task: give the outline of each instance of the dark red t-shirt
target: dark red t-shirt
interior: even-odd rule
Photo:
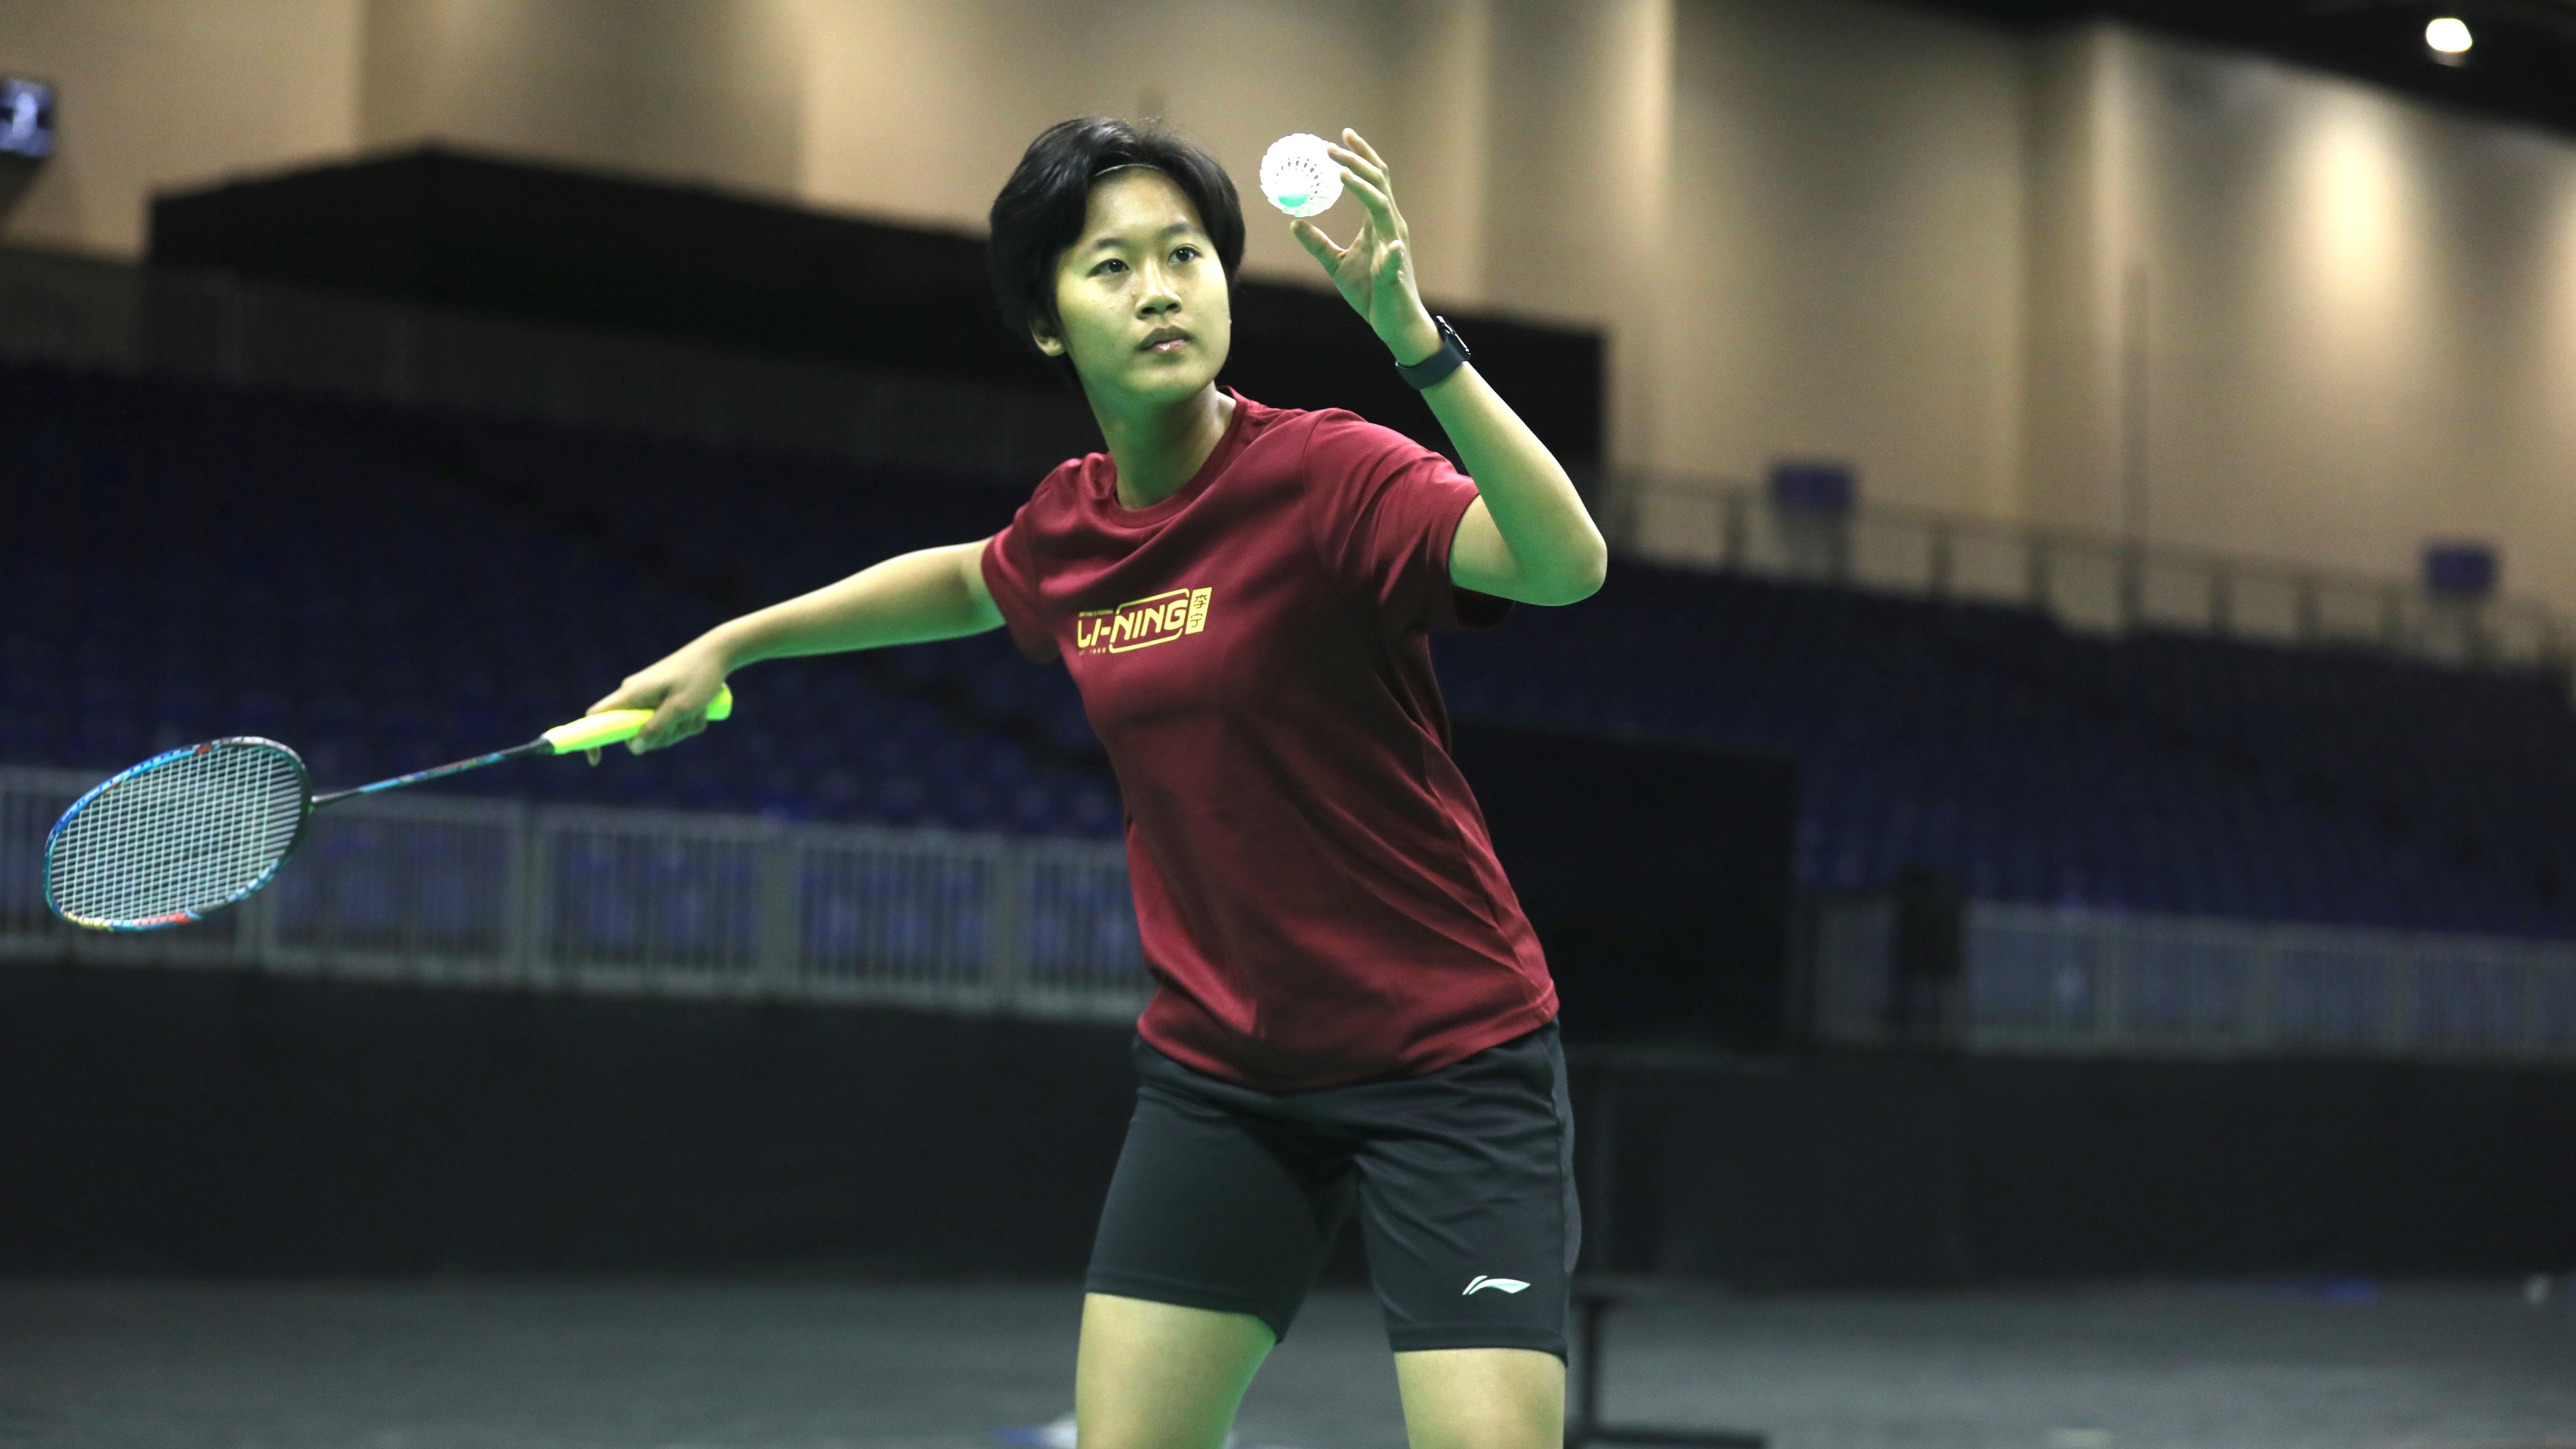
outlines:
[[[1159,985],[1138,1026],[1147,1042],[1190,1067],[1265,1090],[1286,1091],[1434,1070],[1547,1023],[1557,1004],[1539,945],[1494,855],[1480,810],[1448,753],[1449,725],[1428,652],[1428,629],[1496,622],[1509,604],[1450,584],[1448,547],[1476,488],[1436,452],[1348,413],[1270,409],[1237,396],[1228,430],[1198,473],[1173,495],[1141,510],[1117,502],[1113,461],[1099,453],[1059,465],[984,551],[983,577],[1023,653],[1067,663],[1122,786],[1131,876],[1146,959]]]

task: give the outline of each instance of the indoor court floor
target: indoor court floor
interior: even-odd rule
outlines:
[[[1067,1409],[1078,1292],[1070,1285],[897,1286],[745,1281],[282,1283],[0,1280],[0,1445],[131,1449],[994,1449]],[[1671,1297],[1612,1316],[1605,1409],[1612,1421],[1759,1427],[1782,1449],[2380,1449],[2518,1449],[2576,1445],[2576,1306],[2565,1293],[2535,1307],[2513,1283],[2420,1285],[2190,1286],[1889,1296]],[[1345,1288],[1320,1294],[1255,1386],[1240,1418],[1241,1443],[1290,1449],[1396,1449],[1401,1417],[1371,1298]]]

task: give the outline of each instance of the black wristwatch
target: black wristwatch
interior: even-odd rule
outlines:
[[[1416,390],[1425,389],[1443,380],[1471,357],[1470,350],[1444,318],[1434,315],[1433,320],[1442,340],[1441,349],[1420,362],[1409,365],[1399,363],[1395,365],[1400,376]]]

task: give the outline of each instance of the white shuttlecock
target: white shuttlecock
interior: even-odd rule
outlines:
[[[1326,211],[1338,200],[1343,188],[1339,165],[1329,154],[1325,139],[1308,133],[1297,133],[1279,139],[1266,152],[1260,165],[1259,178],[1264,194],[1276,208],[1291,217],[1310,217]]]

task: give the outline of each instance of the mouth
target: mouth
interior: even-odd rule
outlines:
[[[1179,328],[1165,327],[1151,332],[1139,345],[1138,351],[1157,354],[1176,353],[1192,341],[1191,334]]]

